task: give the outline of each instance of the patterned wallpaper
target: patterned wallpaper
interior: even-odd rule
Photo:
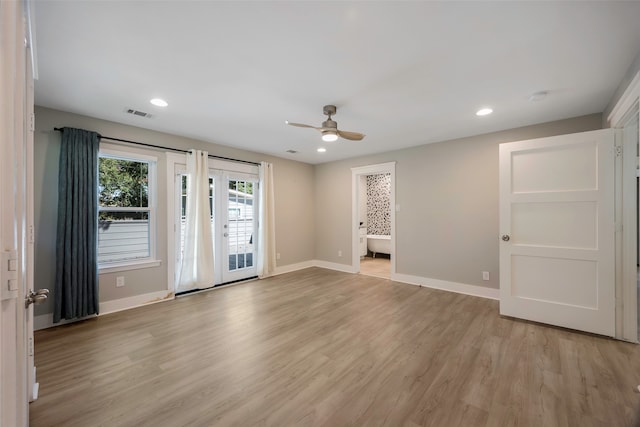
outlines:
[[[391,174],[380,174],[378,175],[371,175],[367,176],[367,234],[380,235],[391,235],[390,210],[390,198]]]

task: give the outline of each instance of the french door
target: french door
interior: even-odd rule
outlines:
[[[258,175],[210,168],[209,173],[209,203],[211,215],[211,227],[214,249],[214,282],[211,286],[233,282],[257,276],[257,221]],[[184,246],[187,193],[187,177],[184,165],[176,165],[175,182],[176,193],[175,202],[177,212],[176,217],[179,222],[175,227],[176,233],[176,263],[174,283],[177,283]]]

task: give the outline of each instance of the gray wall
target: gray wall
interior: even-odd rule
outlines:
[[[34,217],[36,234],[35,243],[35,287],[53,289],[55,273],[55,254],[57,207],[57,192],[60,133],[53,131],[54,127],[70,126],[95,131],[107,136],[184,149],[194,148],[207,150],[212,154],[256,162],[267,161],[274,164],[274,180],[276,207],[276,249],[281,255],[281,259],[276,262],[279,267],[314,259],[314,227],[315,221],[314,198],[314,169],[312,165],[241,150],[186,138],[40,107],[36,107],[36,128],[34,146]],[[163,263],[157,267],[100,275],[100,302],[108,301],[167,289],[167,248],[166,223],[167,219],[166,170],[166,159],[163,151],[144,149],[122,145],[118,150],[149,154],[157,157],[158,184],[157,217],[158,223],[157,256]],[[36,306],[36,316],[53,311],[49,301],[46,305]],[[126,287],[115,288],[115,276],[125,276]]]
[[[498,147],[500,143],[600,129],[602,124],[601,113],[581,117],[509,130],[319,165],[315,169],[316,207],[316,258],[333,263],[351,264],[351,168],[387,162],[396,161],[396,203],[400,205],[400,211],[396,213],[396,273],[474,285],[498,288],[498,189]],[[489,271],[492,279],[488,282],[482,280],[481,271]],[[338,251],[342,251],[342,257],[338,257]]]

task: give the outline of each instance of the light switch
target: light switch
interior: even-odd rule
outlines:
[[[8,271],[17,271],[17,260],[15,259],[9,259],[8,264]]]
[[[13,279],[9,279],[11,280],[8,280],[8,290],[11,291],[17,291],[18,289],[18,284],[17,280]]]

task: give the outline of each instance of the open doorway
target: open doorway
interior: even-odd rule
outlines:
[[[390,173],[380,173],[382,174],[359,175],[359,197],[358,204],[360,247],[360,273],[362,274],[390,279],[391,263],[390,264],[391,214],[390,196],[391,186],[391,178]]]
[[[355,168],[352,169],[352,183],[353,241],[352,250],[354,271],[366,275],[392,279],[395,272],[395,214],[397,207],[395,200],[395,162]]]

